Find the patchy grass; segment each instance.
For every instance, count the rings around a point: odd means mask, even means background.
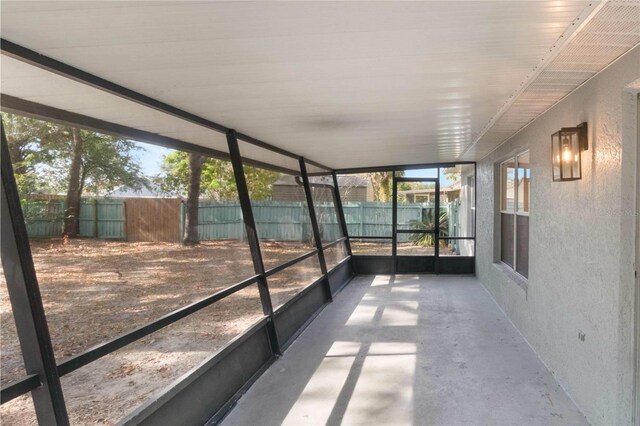
[[[240,281],[254,274],[247,242],[229,241],[205,242],[197,246],[188,247],[170,243],[129,243],[77,239],[65,244],[60,240],[32,241],[32,251],[57,362],[63,360]],[[156,391],[160,390],[205,359],[260,318],[262,314],[257,287],[253,285],[238,293],[61,378],[72,424],[113,424],[138,406]],[[5,283],[0,291],[1,359],[1,381],[3,385],[24,376],[24,369]],[[317,260],[309,260],[270,277],[270,288],[275,308],[320,276]],[[309,244],[262,242],[263,254],[267,269],[312,250]],[[30,396],[24,396],[0,407],[3,424],[36,424]]]

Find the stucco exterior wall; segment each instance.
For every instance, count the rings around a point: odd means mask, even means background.
[[[623,137],[628,120],[623,120],[623,111],[630,95],[624,88],[640,77],[640,47],[636,47],[532,123],[477,164],[477,274],[483,284],[587,417],[592,424],[627,424],[631,422],[633,386],[633,329],[635,209],[635,164],[637,139]],[[499,264],[499,224],[498,219],[499,181],[498,162],[526,149],[531,149],[531,190],[529,280],[520,278]],[[571,182],[552,182],[550,136],[562,127],[574,126],[585,121],[589,123],[589,150],[583,153],[583,180]],[[584,342],[578,338],[579,332],[586,334]]]

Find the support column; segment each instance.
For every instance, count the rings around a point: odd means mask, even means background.
[[[397,186],[396,175],[395,171],[391,171],[392,175],[392,249],[393,271],[394,275],[397,271],[397,206],[398,208],[397,199]]]
[[[329,302],[333,300],[330,286],[327,274],[326,260],[325,260],[321,237],[317,221],[313,200],[305,162],[302,156],[299,161],[303,184],[307,203],[309,211],[310,220],[312,227],[313,235],[318,253],[319,261],[323,277],[323,284],[326,297]]]
[[[346,251],[348,256],[352,256],[352,253],[348,231],[348,228],[342,204],[341,199],[338,181],[336,172],[334,171],[332,172],[334,184],[334,192],[335,204],[337,212],[337,217],[341,227],[344,237],[346,237],[345,244]],[[364,223],[364,215],[362,215],[363,218],[362,223]]]
[[[436,196],[435,201],[435,216],[434,220],[435,229],[434,242],[435,240],[434,253],[434,266],[435,274],[439,274],[439,255],[440,233],[440,189],[439,185],[440,177],[439,170],[438,172],[438,178],[436,181],[436,188],[435,192]]]
[[[234,175],[239,197],[240,204],[255,272],[259,276],[258,285],[262,307],[264,315],[269,316],[268,331],[272,352],[277,355],[281,355],[282,352],[275,326],[273,308],[269,290],[255,222],[241,157],[235,130],[229,130],[226,134]]]
[[[1,135],[1,230],[1,259],[18,336],[27,374],[38,374],[42,385],[32,391],[32,398],[39,425],[68,425],[69,422],[48,328],[34,266],[27,233],[4,130],[3,124],[0,129]]]

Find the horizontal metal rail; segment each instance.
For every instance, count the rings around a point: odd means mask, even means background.
[[[335,265],[332,269],[328,271],[327,275],[331,274],[333,271],[339,268],[344,264],[348,262],[349,262],[352,257],[350,254],[349,256],[347,256]]]
[[[323,280],[327,279],[327,275],[322,275],[302,289],[288,300],[279,306],[274,310],[274,314],[278,315],[292,305],[318,285],[320,285]]]
[[[287,262],[265,271],[265,276],[268,277],[282,271],[283,270],[307,259],[318,253],[317,248],[311,251],[293,259]]]
[[[349,237],[351,240],[366,239],[374,239],[391,240],[394,238],[391,236],[351,236]]]
[[[417,177],[396,177],[396,182],[407,182],[412,183],[410,182],[430,183],[434,183],[436,182],[438,178],[436,177],[423,177],[425,178]]]
[[[437,231],[434,229],[398,229],[397,228],[396,233],[407,234],[421,234],[430,233],[434,233]]]
[[[0,94],[0,109],[5,112],[28,116],[34,118],[43,119],[65,125],[131,139],[138,141],[183,151],[192,152],[218,159],[229,160],[231,156],[225,152],[197,145],[181,140],[134,128],[98,119],[88,116],[63,110],[4,94]],[[300,172],[285,167],[277,166],[251,159],[242,160],[247,164],[288,174],[296,174]]]
[[[422,163],[416,164],[394,165],[367,167],[345,168],[334,170],[338,174],[356,174],[373,172],[398,171],[432,168],[446,168],[458,165],[474,165],[475,161],[456,161],[458,162],[436,163]]]
[[[330,248],[338,244],[347,240],[347,237],[345,236],[342,237],[332,242],[323,245],[323,250],[329,248]]]
[[[0,39],[0,49],[5,55],[56,74],[130,101],[218,132],[226,134],[231,128],[204,118],[153,98],[102,78],[37,52],[4,39]],[[296,159],[300,159],[300,156],[247,135],[238,133],[238,138],[256,146]],[[332,169],[314,163],[320,167],[330,170]]]
[[[252,284],[257,283],[259,276],[255,275],[248,279],[217,292],[201,300],[169,313],[158,319],[134,330],[119,336],[111,340],[98,345],[82,353],[64,361],[57,366],[59,376],[63,376],[84,366],[129,344],[165,327],[175,322],[243,289]]]
[[[3,387],[0,391],[0,404],[3,404],[11,400],[29,392],[37,388],[41,385],[41,381],[38,374],[31,374],[22,379],[11,383]]]
[[[440,239],[443,240],[475,240],[475,237],[458,237],[440,236]]]

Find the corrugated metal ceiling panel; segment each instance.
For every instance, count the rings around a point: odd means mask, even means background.
[[[638,4],[617,2],[607,4],[575,35],[574,30],[600,6],[599,2],[550,0],[535,2],[337,2],[264,3],[154,2],[3,2],[2,37],[119,84],[329,166],[337,168],[456,160],[460,158],[478,159],[638,42],[640,23]],[[115,97],[55,76],[47,77],[42,70],[30,70],[3,58],[1,92],[226,151],[225,136]],[[566,47],[562,37],[573,37]]]

